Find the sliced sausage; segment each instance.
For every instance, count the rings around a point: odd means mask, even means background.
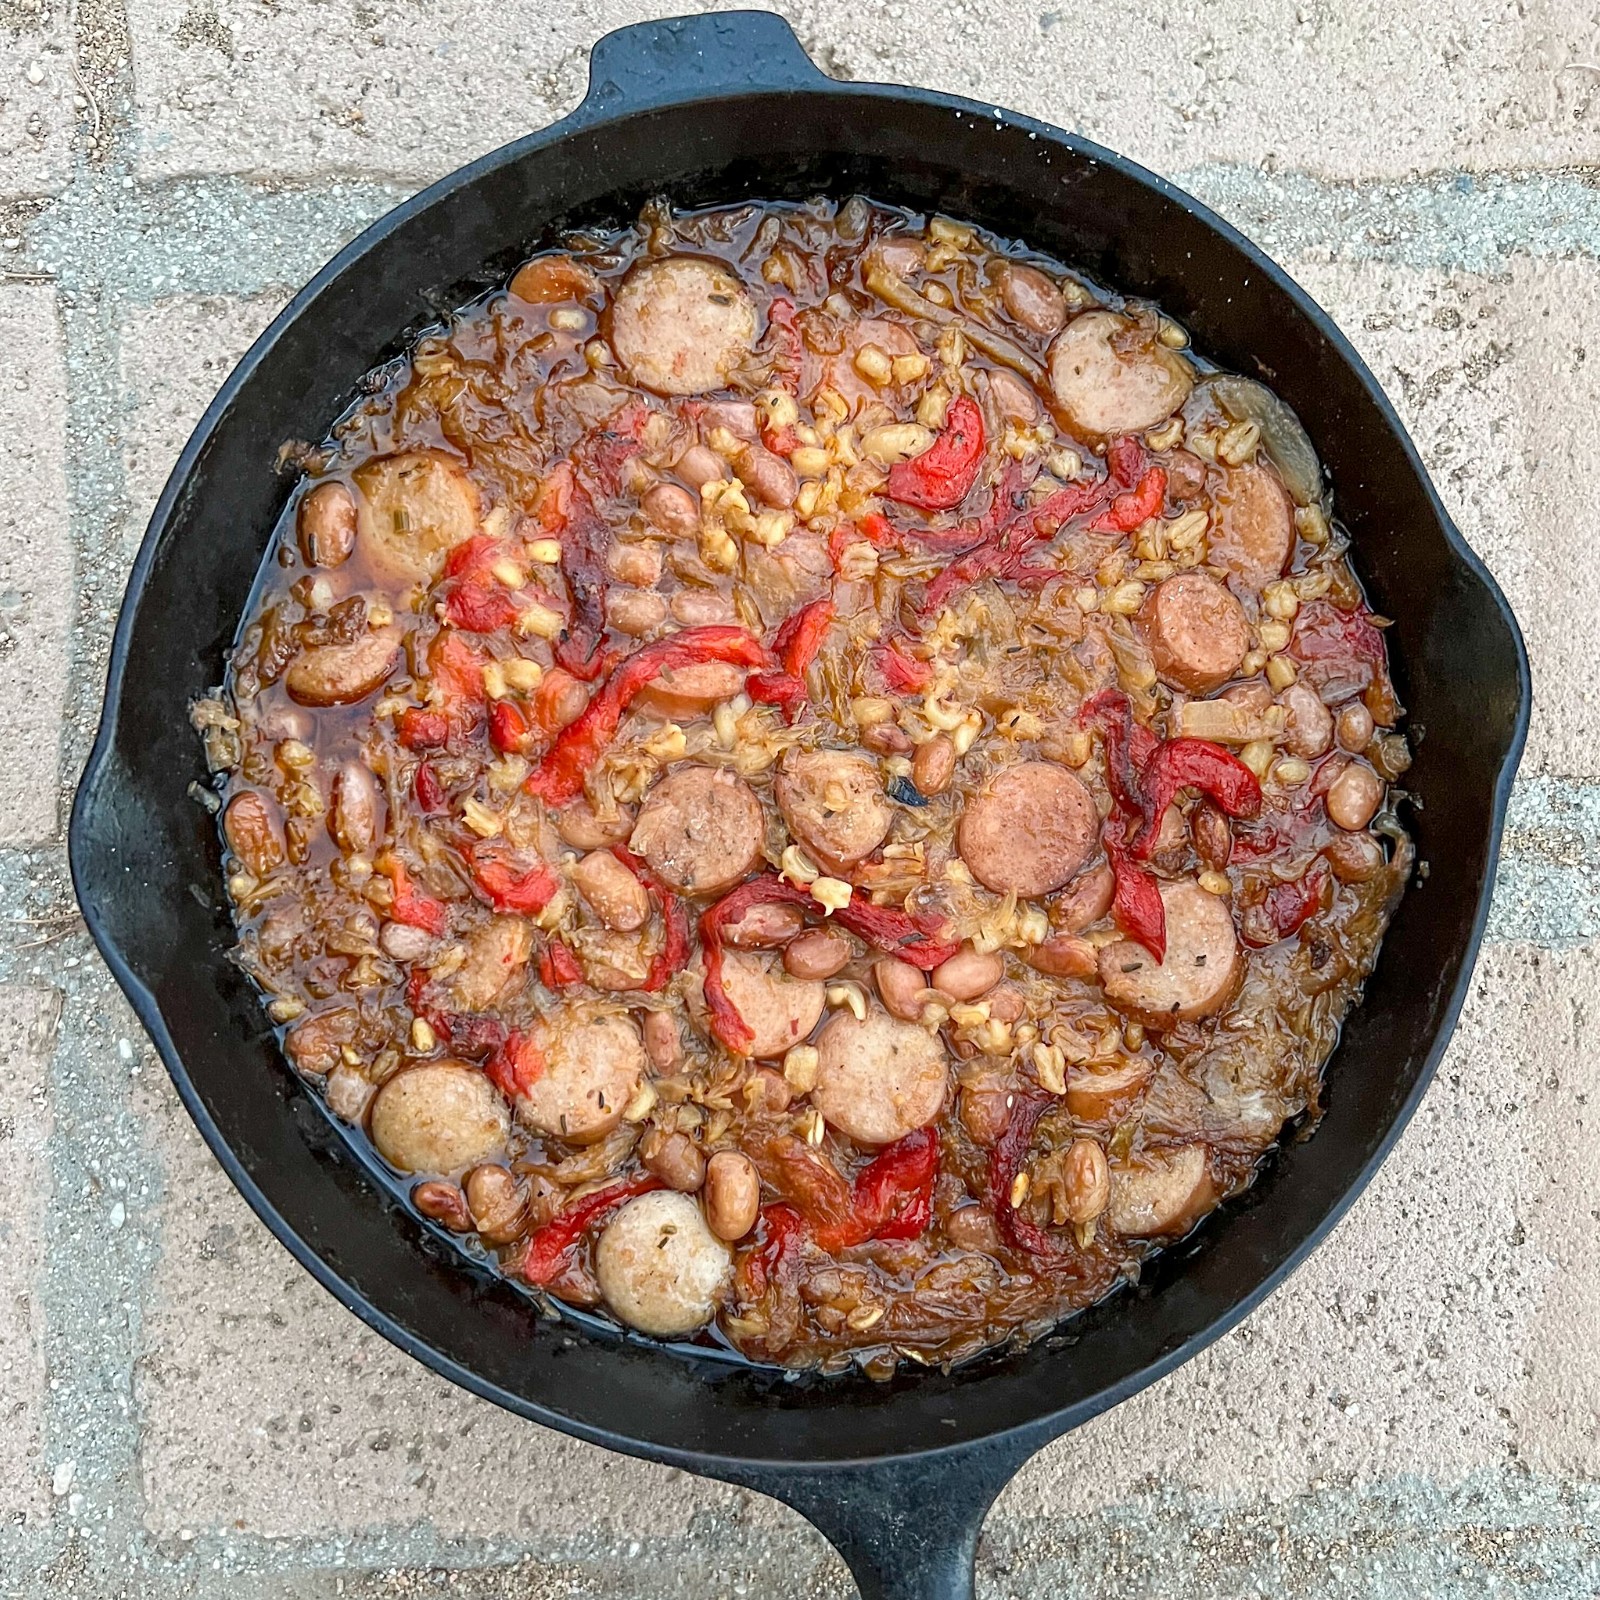
[[[1259,587],[1281,576],[1294,547],[1293,507],[1289,495],[1273,472],[1256,463],[1228,470],[1216,497],[1217,513],[1208,539],[1210,562]]]
[[[571,867],[571,877],[580,894],[601,921],[611,929],[624,932],[637,931],[650,916],[650,902],[647,892],[636,876],[608,850],[595,850],[586,855]]]
[[[1100,953],[1100,979],[1109,1003],[1153,1028],[1199,1018],[1216,1012],[1231,998],[1240,969],[1239,948],[1229,901],[1187,880],[1160,885],[1166,920],[1167,944],[1165,959],[1160,963],[1141,945],[1127,940],[1105,946]]]
[[[884,794],[877,766],[867,758],[837,750],[791,751],[782,764],[774,786],[774,797],[793,838],[819,865],[847,870],[882,844],[893,822],[893,811]]]
[[[1142,431],[1162,422],[1186,402],[1193,383],[1193,372],[1186,359],[1159,343],[1154,324],[1102,309],[1087,311],[1070,322],[1051,347],[1049,358],[1050,378],[1057,402],[1075,433],[1105,437]]]
[[[1250,631],[1242,606],[1223,585],[1199,572],[1184,572],[1161,582],[1149,595],[1139,615],[1157,672],[1166,683],[1194,695],[1210,694],[1235,674],[1250,646]]]
[[[301,652],[287,670],[284,683],[292,698],[304,705],[321,707],[356,704],[386,684],[397,662],[401,644],[401,629],[394,625],[370,630],[349,643],[331,643],[312,647]]]
[[[726,996],[755,1035],[743,1053],[754,1058],[775,1058],[806,1038],[820,1019],[825,1001],[825,985],[822,981],[795,978],[771,957],[732,951],[723,956],[723,986]]]
[[[965,808],[958,830],[958,847],[963,860],[981,883],[996,893],[1013,892],[1026,897],[1046,894],[1065,885],[1088,858],[1098,839],[1100,820],[1092,795],[1070,770],[1055,763],[1038,761],[1013,764],[1001,770]]]
[[[638,1030],[628,1018],[613,1014],[593,1014],[578,1006],[559,1007],[533,1025],[529,1035],[545,1067],[516,1105],[517,1119],[534,1130],[578,1145],[596,1142],[617,1127],[645,1072],[646,1057]]]
[[[575,849],[590,851],[627,841],[634,827],[635,813],[630,807],[620,807],[610,818],[602,818],[597,815],[586,797],[581,796],[557,813],[554,819],[556,830],[562,841]]]
[[[1113,1230],[1125,1236],[1150,1237],[1184,1232],[1212,1206],[1216,1193],[1209,1172],[1207,1147],[1197,1143],[1166,1150],[1145,1153],[1141,1164],[1118,1164],[1111,1167],[1111,1194],[1108,1219]]]
[[[1115,875],[1109,863],[1102,861],[1074,878],[1051,903],[1050,914],[1051,925],[1063,934],[1079,934],[1106,915],[1112,903],[1115,887]]]
[[[874,1009],[861,1021],[844,1011],[826,1026],[817,1040],[818,1074],[811,1101],[830,1125],[858,1143],[869,1146],[886,1145],[935,1120],[944,1104],[948,1077],[947,1055],[939,1039],[917,1025],[900,1021]]]
[[[505,1101],[484,1074],[461,1060],[445,1059],[408,1068],[389,1079],[377,1094],[371,1106],[370,1129],[374,1144],[387,1162],[402,1171],[456,1175],[475,1165],[495,1159],[504,1151],[511,1127]]]
[[[760,802],[746,783],[730,771],[702,766],[680,766],[657,784],[644,799],[629,845],[669,886],[681,894],[717,894],[741,880],[760,859],[764,829]]]
[[[610,339],[619,361],[637,383],[664,395],[692,395],[722,388],[754,347],[757,315],[747,293],[737,279],[716,262],[689,256],[672,256],[635,265],[617,290],[610,314]]]
[[[301,500],[297,512],[297,537],[302,557],[309,566],[332,569],[342,564],[353,551],[357,535],[357,508],[349,488],[341,482],[329,481],[317,485]]]
[[[1048,337],[1060,330],[1066,318],[1066,302],[1062,291],[1050,278],[1036,268],[1017,262],[1008,261],[1001,264],[995,273],[1003,305],[1012,320],[1034,333]]]
[[[468,935],[465,942],[467,958],[447,982],[453,1008],[464,1012],[482,1012],[513,991],[524,979],[531,952],[532,938],[529,924],[522,918],[514,916],[494,916]]]
[[[632,707],[649,711],[670,719],[682,721],[708,712],[721,702],[732,699],[743,690],[747,669],[727,662],[701,662],[674,669],[665,667],[656,679],[635,697]]]
[[[1105,1124],[1120,1121],[1143,1092],[1152,1074],[1151,1064],[1143,1059],[1129,1058],[1117,1065],[1092,1069],[1076,1070],[1068,1076],[1066,1100],[1069,1111],[1076,1120],[1090,1124]]]
[[[608,1308],[623,1322],[645,1334],[663,1338],[684,1336],[708,1322],[726,1289],[731,1270],[731,1257],[727,1246],[713,1234],[693,1197],[666,1190],[638,1196],[622,1208],[601,1233],[594,1255],[596,1278]]]
[[[359,540],[374,565],[402,583],[434,577],[450,550],[481,533],[482,504],[480,493],[461,462],[439,450],[415,450],[366,462],[353,474],[361,497],[358,512]]]

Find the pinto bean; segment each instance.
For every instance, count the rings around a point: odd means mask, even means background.
[[[1209,802],[1203,802],[1194,809],[1190,825],[1196,854],[1206,867],[1218,871],[1225,869],[1231,859],[1233,843],[1232,826],[1225,814]]]
[[[397,582],[410,583],[436,576],[450,550],[482,532],[483,499],[462,462],[440,450],[416,450],[370,460],[355,470],[354,480],[359,493],[358,538],[372,563]]]
[[[1152,1075],[1152,1067],[1148,1061],[1138,1058],[1127,1058],[1117,1065],[1092,1069],[1074,1070],[1068,1078],[1066,1099],[1069,1112],[1078,1122],[1094,1125],[1109,1125],[1121,1120],[1144,1091]]]
[[[948,1082],[948,1063],[942,1042],[922,1028],[873,1009],[862,1022],[842,1011],[824,1028],[818,1039],[818,1076],[811,1100],[829,1124],[861,1145],[887,1145],[936,1120],[944,1103]]]
[[[752,401],[718,400],[705,403],[698,420],[703,433],[708,435],[714,430],[723,429],[741,439],[757,440],[761,434],[755,405]]]
[[[684,626],[695,626],[730,623],[735,620],[735,609],[729,597],[715,590],[691,588],[677,591],[670,597],[669,608],[673,619]]]
[[[1019,262],[1008,261],[1001,264],[995,274],[1000,290],[1002,303],[1012,319],[1030,332],[1048,337],[1060,331],[1066,317],[1066,302],[1061,289],[1040,270]]]
[[[862,732],[861,741],[865,747],[879,754],[903,755],[912,751],[912,742],[907,734],[894,722],[884,722],[870,726]]]
[[[392,1076],[378,1092],[371,1106],[369,1131],[382,1158],[401,1171],[452,1175],[495,1158],[505,1147],[509,1134],[509,1114],[500,1094],[481,1072],[460,1060],[444,1059],[414,1066]]]
[[[668,1072],[675,1070],[682,1061],[682,1045],[677,1021],[670,1012],[663,1011],[647,1011],[642,1022],[643,1043],[650,1063],[657,1071]]]
[[[343,1006],[304,1018],[285,1036],[285,1049],[297,1070],[304,1075],[314,1076],[334,1073],[342,1061],[341,1048],[355,1039],[359,1026],[359,1016],[353,1008]]]
[[[286,853],[281,820],[276,805],[264,795],[254,790],[242,790],[231,799],[223,815],[223,829],[229,848],[251,874],[258,879],[266,878],[285,861]]]
[[[1046,761],[1020,762],[1002,769],[967,806],[958,828],[958,846],[963,860],[982,884],[997,893],[1015,892],[1028,897],[1045,894],[1066,884],[1086,860],[1098,837],[1101,820],[1092,797],[1079,779],[1067,768]]]
[[[1307,759],[1313,759],[1325,753],[1333,743],[1333,721],[1332,714],[1314,689],[1303,683],[1293,683],[1283,690],[1277,699],[1288,713],[1285,743],[1292,755]]]
[[[1185,358],[1158,343],[1153,324],[1144,324],[1109,310],[1086,310],[1070,322],[1052,345],[1049,357],[1050,377],[1058,404],[1075,432],[1101,437],[1140,432],[1162,422],[1185,403],[1193,383],[1193,372]]]
[[[1210,1176],[1207,1146],[1196,1143],[1170,1150],[1146,1151],[1139,1164],[1118,1164],[1110,1169],[1109,1223],[1114,1230],[1124,1236],[1147,1237],[1184,1233],[1215,1201],[1215,1190]]]
[[[310,566],[330,569],[340,566],[353,551],[357,536],[357,509],[351,490],[342,482],[326,481],[315,486],[301,501],[297,510],[297,538],[302,557]]]
[[[1371,712],[1363,703],[1356,701],[1342,707],[1337,717],[1337,736],[1340,747],[1347,752],[1358,754],[1366,749],[1373,737],[1376,725]]]
[[[484,1164],[470,1169],[463,1181],[464,1193],[474,1227],[489,1245],[499,1246],[510,1243],[526,1232],[529,1225],[529,1194],[504,1165]]]
[[[719,893],[742,879],[760,858],[764,828],[760,802],[747,784],[732,773],[718,768],[684,765],[673,770],[647,794],[631,837],[630,849],[644,858],[669,887],[680,893],[700,895]]]
[[[1292,502],[1278,478],[1266,467],[1253,463],[1227,470],[1217,497],[1218,516],[1214,520],[1209,539],[1210,561],[1257,587],[1280,577],[1295,545]]]
[[[473,1232],[473,1221],[462,1191],[456,1184],[438,1180],[427,1180],[413,1187],[410,1198],[413,1204],[422,1215],[440,1223],[455,1233]]]
[[[1002,983],[992,990],[987,997],[991,1020],[1010,1024],[1020,1020],[1026,1013],[1026,1000],[1020,989],[1010,983]]]
[[[918,746],[912,758],[912,782],[921,794],[929,796],[941,795],[948,789],[954,777],[956,757],[953,741],[945,734],[938,734]]]
[[[545,673],[538,690],[537,698],[540,720],[553,732],[558,732],[577,720],[589,703],[589,691],[581,681],[561,668],[552,668]]]
[[[638,637],[652,632],[666,621],[667,605],[663,596],[650,591],[614,589],[607,596],[605,607],[608,624],[617,631],[631,637]]]
[[[987,994],[1004,976],[1004,959],[998,951],[980,952],[967,943],[959,951],[933,970],[930,981],[933,988],[957,1002],[974,1001]]]
[[[1236,673],[1250,645],[1249,627],[1242,606],[1221,584],[1199,572],[1183,572],[1162,582],[1150,594],[1138,615],[1157,671],[1166,683],[1192,694],[1205,695],[1218,688]]]
[[[1338,827],[1351,831],[1363,831],[1371,821],[1383,800],[1385,785],[1377,773],[1363,762],[1351,761],[1332,782],[1326,792],[1325,801],[1328,816]]]
[[[511,280],[509,287],[512,294],[531,305],[585,303],[598,293],[600,286],[595,274],[569,255],[555,254],[536,258],[523,266]]]
[[[1323,847],[1322,854],[1327,861],[1335,877],[1342,883],[1358,883],[1370,881],[1386,865],[1382,847],[1372,835],[1364,831],[1339,833]]]
[[[875,961],[872,968],[874,980],[881,1000],[892,1016],[907,1021],[919,1021],[925,1006],[935,998],[922,971],[913,965],[893,957],[885,956]]]
[[[820,1019],[826,998],[823,982],[794,977],[768,956],[736,951],[723,954],[723,990],[754,1036],[741,1053],[756,1058],[776,1058],[807,1037]]]
[[[683,1193],[697,1193],[701,1188],[706,1176],[706,1161],[702,1152],[690,1137],[681,1131],[674,1131],[659,1138],[647,1138],[640,1146],[640,1159],[646,1170],[659,1179],[670,1189]]]
[[[1054,934],[1037,945],[1029,947],[1023,954],[1025,961],[1036,970],[1051,976],[1074,978],[1086,978],[1094,975],[1099,964],[1095,946],[1081,937],[1065,934]]]
[[[586,797],[581,796],[554,815],[555,827],[563,842],[575,849],[590,851],[626,842],[634,827],[635,813],[631,807],[619,807],[614,816],[603,819],[596,815]]]
[[[795,841],[821,866],[845,870],[853,866],[882,844],[893,822],[893,811],[886,799],[877,767],[864,757],[837,750],[791,751],[782,762],[773,795]]]
[[[610,339],[619,361],[637,383],[664,395],[692,395],[722,388],[754,348],[757,316],[748,294],[736,278],[717,262],[689,256],[670,256],[634,265],[617,289],[611,308]]]
[[[1104,1213],[1110,1203],[1111,1185],[1110,1172],[1104,1149],[1094,1139],[1078,1138],[1068,1149],[1063,1167],[1068,1220],[1076,1224],[1083,1225],[1094,1221]]]
[[[712,1155],[705,1169],[704,1204],[708,1226],[719,1238],[731,1242],[745,1237],[755,1225],[759,1213],[760,1195],[760,1180],[753,1162],[740,1151],[722,1150]]]
[[[534,1023],[528,1033],[546,1068],[516,1104],[517,1118],[532,1130],[576,1144],[592,1144],[615,1129],[644,1076],[646,1058],[639,1032],[630,1019],[570,1004],[557,1007]]]
[[[660,482],[650,488],[641,499],[641,508],[649,523],[671,538],[692,538],[699,528],[699,497],[679,485]]]
[[[284,683],[291,697],[301,704],[320,707],[356,704],[384,685],[392,674],[400,653],[401,631],[396,625],[368,631],[349,643],[331,643],[304,649],[287,670]]]
[[[678,1337],[692,1332],[708,1322],[726,1290],[732,1263],[726,1244],[710,1230],[698,1204],[686,1194],[658,1191],[635,1198],[622,1208],[601,1233],[595,1252],[595,1273],[606,1304],[619,1319],[645,1334],[663,1338]]]
[[[1213,1014],[1231,998],[1241,966],[1238,943],[1229,902],[1189,880],[1161,884],[1160,891],[1166,915],[1167,945],[1165,957],[1159,964],[1144,946],[1127,940],[1102,947],[1099,956],[1100,982],[1109,1003],[1147,1025],[1160,1027]]]
[[[624,932],[633,932],[643,926],[650,914],[650,898],[637,877],[608,850],[597,850],[586,855],[571,868],[572,880],[585,901],[607,927]]]
[[[800,934],[789,942],[783,954],[784,969],[796,978],[823,980],[834,976],[848,964],[852,955],[852,947],[848,936],[834,929],[819,928]]]
[[[1003,1247],[997,1223],[991,1211],[981,1204],[973,1203],[958,1208],[950,1213],[944,1224],[946,1236],[957,1249],[997,1256]]]
[[[988,374],[989,393],[1002,418],[1023,428],[1032,427],[1038,420],[1041,409],[1039,400],[1031,386],[1020,377],[1006,369],[995,369]]]
[[[794,505],[798,492],[798,478],[790,464],[782,457],[758,444],[752,444],[737,457],[736,466],[739,478],[756,500],[770,507],[784,510]]]
[[[722,929],[722,942],[731,948],[744,949],[774,949],[782,947],[802,931],[806,920],[801,906],[789,903],[766,903],[750,907],[739,920]]]
[[[386,806],[373,774],[363,762],[351,760],[343,763],[333,782],[327,821],[330,834],[341,849],[347,852],[365,854],[371,851],[383,833],[386,816]]]
[[[1104,916],[1109,910],[1114,896],[1115,877],[1109,863],[1103,861],[1077,875],[1052,900],[1049,913],[1052,927],[1064,934],[1080,933]]]
[[[691,497],[695,510],[695,522],[688,530],[691,534],[698,526],[699,509],[698,492],[706,483],[726,479],[730,476],[729,464],[720,454],[705,445],[692,445],[680,456],[674,468],[675,473],[697,493]]]
[[[659,581],[663,566],[663,557],[658,543],[646,542],[617,542],[612,545],[607,555],[608,570],[618,582],[640,589],[649,589]]]

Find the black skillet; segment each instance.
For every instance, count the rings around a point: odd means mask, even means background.
[[[1502,594],[1451,524],[1389,403],[1329,318],[1279,269],[1205,208],[1127,161],[1051,127],[948,96],[892,86],[833,83],[814,68],[783,21],[765,13],[726,13],[629,27],[598,42],[586,101],[566,120],[481,159],[385,216],[320,272],[256,343],[210,406],[167,483],[136,562],[114,640],[104,719],[71,818],[71,868],[87,923],[218,1159],[260,1217],[327,1289],[387,1338],[455,1382],[524,1416],[602,1445],[759,1489],[801,1510],[841,1549],[867,1597],[970,1597],[978,1529],[996,1493],[1040,1446],[1163,1376],[1238,1322],[1303,1260],[1363,1189],[1416,1106],[1456,1021],[1485,921],[1507,794],[1524,739],[1531,690],[1522,640]],[[1428,801],[1413,823],[1427,878],[1405,898],[1330,1070],[1329,1110],[1313,1140],[1287,1148],[1244,1200],[1227,1206],[1132,1290],[1070,1322],[1057,1337],[951,1374],[912,1370],[892,1381],[803,1381],[535,1317],[522,1295],[463,1268],[385,1192],[281,1061],[254,994],[224,956],[231,941],[214,822],[184,791],[202,769],[185,707],[222,676],[223,659],[290,484],[273,466],[281,441],[318,436],[351,400],[361,374],[404,348],[418,329],[487,288],[562,225],[622,222],[659,192],[687,205],[852,191],[985,224],[1163,305],[1214,360],[1271,383],[1298,412],[1327,465],[1376,608],[1397,620],[1388,638],[1419,754],[1407,784]]]

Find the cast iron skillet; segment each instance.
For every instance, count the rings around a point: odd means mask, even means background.
[[[1507,793],[1523,742],[1531,692],[1522,641],[1502,594],[1451,525],[1390,405],[1333,324],[1286,275],[1213,214],[1146,171],[1053,127],[940,94],[825,79],[775,15],[727,13],[625,28],[595,46],[588,97],[568,119],[475,162],[384,217],[319,273],[256,343],[210,406],[168,481],[137,559],[115,636],[104,716],[69,832],[72,871],[86,921],[218,1159],[260,1217],[327,1289],[387,1338],[455,1382],[524,1416],[606,1446],[750,1486],[785,1500],[815,1522],[846,1556],[867,1597],[970,1597],[977,1533],[991,1500],[1029,1454],[1192,1357],[1257,1305],[1320,1241],[1367,1183],[1416,1106],[1454,1025],[1484,925]],[[1328,466],[1376,607],[1389,616],[1397,685],[1420,743],[1409,785],[1428,800],[1413,822],[1428,879],[1406,896],[1332,1066],[1328,1113],[1314,1138],[1282,1153],[1245,1200],[1227,1206],[1132,1291],[1075,1319],[1057,1337],[951,1374],[911,1372],[891,1382],[798,1380],[536,1318],[519,1293],[466,1270],[381,1189],[282,1061],[253,992],[224,957],[231,940],[213,821],[184,791],[203,772],[185,706],[215,682],[289,484],[273,467],[282,440],[318,436],[352,398],[357,379],[444,312],[481,292],[562,224],[629,220],[652,194],[691,205],[822,192],[865,194],[986,224],[1164,305],[1222,365],[1263,377],[1298,411]]]

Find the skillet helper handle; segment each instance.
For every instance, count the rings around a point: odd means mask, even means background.
[[[813,63],[786,22],[770,12],[731,11],[637,23],[611,32],[597,41],[591,53],[589,91],[568,122],[580,125],[622,113],[725,92],[739,92],[810,88],[829,81]]]
[[[752,1472],[737,1479],[792,1506],[829,1539],[849,1566],[864,1600],[974,1600],[976,1551],[984,1519],[994,1500],[1037,1445],[1001,1439],[933,1455],[830,1470]]]

